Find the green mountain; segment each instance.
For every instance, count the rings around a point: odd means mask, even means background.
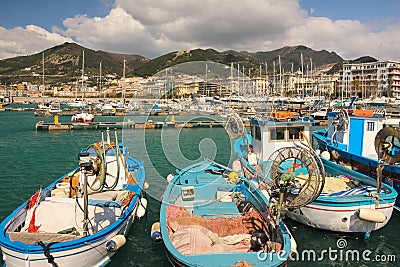
[[[262,72],[265,73],[266,64],[270,75],[273,71],[273,62],[275,62],[275,71],[279,73],[279,57],[281,63],[282,71],[300,70],[302,65],[301,55],[302,55],[304,71],[311,68],[312,59],[313,69],[336,65],[331,71],[337,72],[344,60],[334,52],[329,52],[325,50],[317,51],[301,45],[291,47],[287,46],[273,51],[257,52],[236,51],[230,50],[220,52],[213,49],[197,49],[171,52],[151,60],[139,55],[119,54],[92,50],[73,43],[65,43],[36,54],[5,59],[0,61],[0,84],[20,83],[24,81],[41,84],[43,72],[43,56],[44,58],[44,71],[46,79],[46,84],[60,84],[78,81],[82,74],[82,52],[85,51],[84,73],[89,77],[89,82],[96,83],[100,72],[100,61],[102,66],[102,76],[111,75],[122,78],[123,72],[124,58],[126,62],[126,77],[137,75],[144,77],[151,76],[164,69],[177,64],[194,61],[211,61],[233,66],[236,68],[239,63],[241,70],[244,66],[247,75],[250,69],[252,75],[258,75],[261,66]]]
[[[293,64],[293,71],[301,70],[301,53],[303,56],[303,67],[305,72],[307,68],[311,69],[311,58],[313,63],[313,67],[319,68],[344,61],[341,57],[335,53],[324,50],[318,51],[313,50],[304,46],[296,46],[294,47],[284,47],[276,50],[264,52],[258,52],[252,53],[244,51],[239,52],[231,50],[220,52],[213,49],[198,49],[187,51],[182,51],[172,52],[149,61],[141,66],[136,70],[136,74],[143,76],[153,75],[158,72],[166,68],[177,64],[194,61],[212,61],[228,65],[232,64],[236,68],[238,63],[240,68],[244,67],[246,72],[250,69],[253,75],[259,74],[260,64],[262,69],[265,74],[265,63],[267,63],[269,72],[273,73],[273,62],[275,62],[275,70],[279,73],[279,56],[283,71],[291,71]]]
[[[126,73],[130,72],[149,60],[141,55],[131,55],[111,53],[103,51],[97,51],[85,48],[75,43],[64,43],[64,44],[53,47],[36,54],[26,56],[22,56],[6,59],[0,61],[0,79],[2,84],[7,83],[15,83],[25,81],[35,82],[39,84],[38,80],[42,79],[43,73],[43,66],[46,79],[46,83],[52,83],[73,82],[80,78],[82,74],[82,65],[83,51],[85,52],[84,65],[84,74],[90,77],[98,77],[100,72],[100,61],[101,63],[102,75],[111,74],[121,77],[123,72],[123,68],[124,58],[126,61]]]

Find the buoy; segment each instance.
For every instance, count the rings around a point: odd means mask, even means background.
[[[230,172],[228,177],[229,181],[236,183],[235,182],[237,181],[238,177],[238,173],[234,172]]]
[[[172,178],[173,180],[174,175],[170,174],[167,176],[167,181],[170,182],[171,182]]]
[[[58,115],[54,115],[54,124],[59,124],[59,119]]]
[[[146,200],[143,196],[141,199],[140,197],[139,207],[137,208],[136,215],[139,219],[140,218],[144,216],[146,212],[147,204],[147,198]]]
[[[328,160],[330,160],[330,153],[327,151],[322,151],[320,156],[325,159]]]
[[[387,218],[383,212],[373,209],[368,209],[362,208],[357,211],[357,214],[360,219],[372,222],[381,223],[385,222]]]
[[[56,183],[56,188],[59,189],[64,190],[65,194],[69,196],[68,197],[70,196],[70,184],[66,182],[62,182],[57,184]]]
[[[143,185],[143,189],[146,190],[149,188],[149,184],[146,180]]]
[[[151,228],[151,238],[154,240],[152,241],[158,242],[162,240],[162,236],[160,230],[160,224],[159,222],[155,222],[155,224],[154,222]]]
[[[237,160],[233,161],[232,165],[232,169],[236,172],[241,172],[242,168],[240,160]]]
[[[106,246],[107,251],[111,252],[115,252],[116,251],[120,248],[126,243],[126,239],[124,235],[116,235],[108,241],[107,241],[105,246]]]
[[[321,150],[320,149],[316,149],[315,152],[319,157],[321,153]]]

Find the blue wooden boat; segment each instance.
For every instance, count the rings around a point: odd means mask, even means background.
[[[30,200],[23,203],[10,214],[0,225],[0,244],[5,264],[9,267],[15,266],[68,266],[72,267],[81,266],[105,266],[113,255],[125,244],[125,238],[135,219],[144,215],[147,201],[142,194],[142,189],[145,184],[145,175],[143,164],[129,155],[127,147],[117,140],[117,132],[115,142],[110,142],[107,129],[107,140],[95,143],[82,150],[79,155],[79,167],[66,174],[32,196]]]
[[[313,138],[317,144],[318,150],[330,152],[335,159],[345,163],[357,171],[372,177],[376,178],[378,163],[378,154],[375,148],[375,140],[379,131],[386,127],[391,133],[385,137],[398,134],[398,130],[387,128],[393,126],[399,127],[399,120],[393,119],[388,119],[383,112],[378,112],[370,110],[360,110],[342,109],[333,111],[328,113],[328,124],[327,128],[314,131]],[[400,193],[400,166],[397,164],[389,164],[383,168],[383,181],[388,184],[394,187],[397,192]],[[400,196],[396,201],[396,206],[400,207]],[[400,156],[393,155],[397,162]],[[392,150],[397,154],[399,150]],[[392,145],[397,146],[397,144]]]
[[[311,124],[306,122],[273,122],[261,118],[251,120],[251,134],[246,138],[238,138],[234,145],[236,151],[240,156],[240,160],[234,163],[234,169],[242,173],[249,179],[253,179],[262,188],[271,189],[270,174],[277,171],[284,173],[290,173],[294,182],[299,184],[300,188],[304,184],[303,180],[319,175],[325,175],[325,182],[318,195],[313,202],[301,207],[286,209],[286,215],[292,219],[313,227],[337,232],[362,233],[367,239],[371,232],[385,226],[391,217],[397,193],[393,188],[383,183],[380,192],[377,191],[377,182],[373,179],[318,156],[307,146],[303,145],[310,135]],[[279,166],[275,166],[276,157],[281,160]]]
[[[281,220],[275,221],[269,210],[269,202],[253,183],[226,167],[209,160],[205,160],[177,171],[167,179],[170,180],[164,194],[160,212],[160,228],[166,251],[169,259],[174,266],[281,266],[286,264],[291,248],[294,243],[288,230]]]

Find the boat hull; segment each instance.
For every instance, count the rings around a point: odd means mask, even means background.
[[[142,193],[145,176],[143,164],[128,155],[125,163],[127,167],[127,173],[135,175],[137,183],[117,184],[115,191],[104,191],[104,195],[124,192],[132,197],[122,197],[120,201],[105,200],[92,198],[97,194],[91,193],[89,200],[89,217],[92,233],[87,236],[83,236],[81,220],[83,211],[78,208],[83,202],[82,198],[76,199],[53,196],[56,187],[67,177],[76,172],[75,170],[59,178],[41,191],[39,203],[34,210],[35,216],[34,225],[39,224],[39,232],[24,230],[30,200],[22,204],[0,224],[0,244],[5,264],[9,267],[25,266],[38,267],[50,266],[51,261],[58,266],[74,267],[79,266],[105,266],[111,258],[125,242],[124,238],[128,233],[132,226],[136,217],[140,217],[139,213],[144,213],[141,209],[146,208],[141,205]],[[45,220],[51,221],[51,227],[62,227],[59,222],[70,222],[70,208],[78,210],[71,214],[79,233],[75,235],[62,233],[57,230],[53,231],[47,230],[50,223],[42,225],[47,222],[43,220],[46,210],[57,210],[57,214],[49,213]],[[107,248],[107,244],[110,240],[109,245],[118,243],[114,249]],[[120,145],[121,150],[126,156],[128,150]],[[40,240],[46,247],[39,244]],[[66,208],[61,211],[60,207]],[[102,190],[98,194],[103,194]],[[60,242],[51,242],[55,240]]]
[[[93,242],[89,241],[83,241],[76,244],[64,244],[63,248],[58,248],[55,246],[50,246],[50,252],[52,257],[54,257],[54,262],[60,266],[72,267],[81,266],[105,266],[111,259],[111,257],[117,252],[109,252],[106,248],[106,243],[113,237],[119,234],[126,235],[131,228],[134,218],[134,213],[132,212],[120,226],[103,237],[98,240]],[[16,267],[25,266],[26,262],[29,262],[29,267],[36,267],[49,266],[48,260],[43,251],[32,251],[28,253],[15,251],[15,249],[10,249],[2,246],[3,260],[5,260],[7,267]]]
[[[393,204],[382,204],[376,209],[383,213],[387,219],[383,223],[379,223],[363,220],[357,214],[360,209],[370,209],[375,210],[374,203],[367,205],[362,205],[339,207],[326,206],[313,202],[313,203],[292,211],[285,210],[285,215],[291,219],[312,227],[336,232],[357,233],[369,233],[385,226],[388,222],[392,215],[393,209]]]
[[[241,181],[241,183],[225,184],[221,174],[217,174],[224,166],[208,162],[183,169],[180,173],[175,175],[169,183],[165,191],[160,211],[160,228],[167,256],[172,265],[177,266],[233,266],[244,263],[251,265],[264,266],[285,266],[290,253],[292,243],[290,233],[282,221],[279,225],[281,239],[277,242],[283,245],[278,253],[261,253],[250,250],[249,244],[245,245],[246,249],[234,250],[224,250],[220,242],[216,241],[217,250],[209,249],[205,243],[199,243],[197,234],[209,222],[211,229],[207,230],[207,234],[202,234],[203,237],[209,237],[210,231],[217,234],[218,228],[213,228],[219,219],[227,221],[231,219],[236,220],[242,216],[240,212],[235,211],[237,207],[235,202],[229,201],[222,201],[223,195],[216,198],[210,197],[225,191],[217,191],[231,186],[232,191],[226,191],[246,194],[246,200],[254,204],[255,209],[260,209],[260,214],[267,212],[268,201],[262,193],[249,181]],[[191,229],[195,229],[190,236],[180,229],[185,229],[185,219],[196,221]],[[195,192],[193,198],[180,198],[187,195],[181,192],[180,178],[184,183],[183,191],[191,189]],[[170,227],[180,220],[178,217],[183,218],[182,225],[174,232],[170,232]],[[219,237],[235,235],[234,233],[227,234],[226,229],[232,228],[224,224],[219,229],[224,232]],[[167,215],[177,212],[176,207],[186,207],[183,215]],[[201,219],[214,218],[206,224]],[[188,238],[196,241],[188,243]],[[238,228],[243,226],[235,224]],[[213,175],[220,178],[212,178]],[[209,172],[204,172],[206,168]]]
[[[375,208],[376,202],[373,198],[364,196],[333,197],[321,195],[313,202],[297,209],[285,210],[285,215],[291,219],[312,227],[336,232],[357,233],[369,233],[385,226],[391,218],[396,195],[391,192],[386,198],[379,201],[379,206]],[[377,223],[361,219],[357,214],[360,209],[366,209],[377,210],[383,213],[386,219],[383,223]],[[240,162],[242,165],[242,170],[245,176],[249,179],[253,178],[255,173],[255,168],[249,164],[243,157]],[[268,191],[263,191],[265,195]],[[344,171],[349,172],[349,170]]]
[[[322,151],[326,150],[330,152],[335,151],[337,152],[342,160],[349,163],[352,168],[356,171],[369,176],[376,179],[376,171],[378,164],[377,160],[349,153],[341,149],[337,146],[333,144],[324,136],[325,130],[318,130],[313,133],[313,140],[317,143],[317,147]],[[383,169],[383,173],[384,177],[390,177],[383,180],[386,183],[393,187],[397,192],[398,196],[394,204],[398,207],[400,207],[400,166],[393,165],[395,166],[387,166]]]

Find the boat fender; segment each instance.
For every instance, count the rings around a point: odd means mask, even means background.
[[[147,198],[146,200],[143,196],[141,199],[140,197],[139,207],[137,208],[136,215],[139,219],[140,218],[144,216],[146,212],[147,204]]]
[[[315,152],[319,157],[321,154],[321,150],[320,149],[316,149]]]
[[[170,174],[167,176],[167,181],[170,182],[171,182],[172,178],[173,180],[174,175]]]
[[[327,160],[330,160],[331,156],[330,158],[330,153],[328,151],[324,151],[322,152],[321,153],[321,157]]]
[[[387,219],[387,218],[383,212],[373,209],[368,209],[362,208],[357,211],[357,214],[360,219],[372,222],[378,223],[382,223],[386,221]]]
[[[111,252],[115,252],[120,248],[126,243],[126,239],[124,235],[116,235],[106,242],[106,247],[107,251]]]
[[[228,176],[229,181],[233,183],[236,183],[238,179],[238,173],[233,171],[234,172],[230,172]]]
[[[146,180],[143,185],[143,189],[146,190],[149,188],[149,184]]]
[[[155,222],[155,224],[154,222],[151,228],[151,237],[153,241],[157,242],[162,241],[162,236],[160,230],[160,224],[159,222]]]

